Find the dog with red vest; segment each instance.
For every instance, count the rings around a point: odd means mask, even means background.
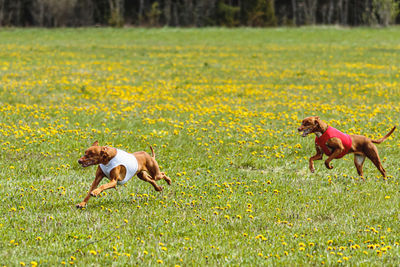
[[[325,166],[329,169],[333,168],[330,163],[333,159],[338,159],[349,153],[355,153],[354,162],[358,173],[363,179],[363,169],[362,169],[366,156],[370,159],[382,174],[385,179],[386,177],[386,172],[381,163],[377,148],[374,143],[378,144],[383,142],[385,140],[392,134],[396,127],[393,127],[388,134],[378,140],[374,140],[361,135],[351,135],[343,133],[324,122],[317,116],[311,116],[313,117],[308,117],[303,120],[301,125],[298,129],[299,132],[303,132],[302,136],[304,137],[311,133],[315,133],[316,154],[309,159],[309,168],[311,172],[315,172],[313,160],[322,160],[324,153],[329,157],[325,162]]]

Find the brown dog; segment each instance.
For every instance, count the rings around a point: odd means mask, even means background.
[[[316,137],[315,141],[316,145],[316,154],[309,159],[309,167],[311,172],[315,172],[313,160],[322,160],[324,152],[329,156],[324,165],[329,169],[333,168],[330,164],[331,161],[336,158],[340,158],[349,153],[355,153],[354,161],[358,174],[363,178],[363,171],[362,167],[366,157],[370,159],[382,174],[385,179],[386,177],[386,172],[382,166],[376,146],[372,143],[380,144],[392,134],[396,127],[393,127],[390,132],[383,137],[377,140],[373,140],[361,135],[350,135],[344,134],[323,122],[317,115],[313,117],[308,117],[303,120],[301,125],[297,130],[304,133],[301,135],[304,137],[311,133],[315,133]]]
[[[112,188],[116,188],[117,184],[123,184],[135,175],[136,175],[142,180],[151,183],[156,191],[162,191],[162,187],[157,184],[156,181],[163,179],[170,185],[172,180],[162,172],[160,170],[157,162],[156,162],[153,148],[150,146],[152,152],[152,156],[143,151],[137,152],[131,154],[115,148],[104,146],[100,146],[97,140],[85,152],[84,156],[79,159],[78,163],[85,167],[93,165],[99,165],[97,169],[95,178],[87,195],[81,203],[76,205],[77,208],[81,208],[85,207],[88,201],[91,196],[97,196],[104,190]],[[104,177],[108,177],[110,180],[108,183],[96,188]]]

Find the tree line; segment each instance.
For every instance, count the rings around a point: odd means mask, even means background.
[[[137,26],[156,27],[168,26],[173,27],[200,27],[215,26],[236,27],[241,26],[262,27],[313,25],[317,24],[353,26],[366,25],[375,25],[386,26],[393,24],[400,23],[400,0],[0,0],[0,26],[37,27],[71,27],[94,26],[108,26],[121,27],[125,25]]]

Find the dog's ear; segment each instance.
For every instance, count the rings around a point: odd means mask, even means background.
[[[99,142],[97,140],[91,145],[94,146],[99,146]]]
[[[101,147],[101,149],[100,154],[103,159],[107,157],[108,155],[107,151],[107,147]]]

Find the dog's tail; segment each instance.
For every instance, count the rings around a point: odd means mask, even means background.
[[[150,147],[152,154],[152,158],[155,158],[155,153],[151,145]]]
[[[390,132],[383,137],[377,140],[370,140],[374,143],[379,144],[386,140],[393,132],[396,128],[397,127],[393,127]]]

